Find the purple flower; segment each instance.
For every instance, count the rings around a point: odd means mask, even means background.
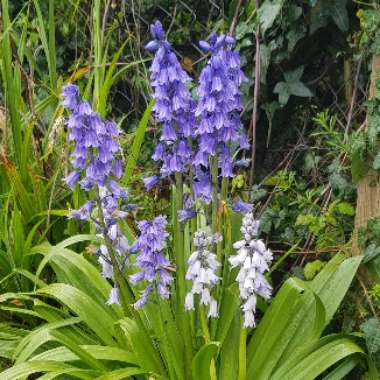
[[[201,169],[197,169],[196,179],[193,184],[193,189],[195,197],[195,198],[203,200],[204,202],[208,204],[211,202],[213,189],[212,186],[210,175],[210,173]]]
[[[203,51],[212,53],[206,66],[201,72],[198,89],[199,100],[195,112],[198,121],[196,131],[199,151],[195,155],[194,165],[200,165],[207,169],[209,165],[209,156],[218,156],[218,165],[221,177],[232,177],[233,160],[232,155],[232,147],[240,145],[241,149],[247,149],[247,143],[240,117],[242,105],[240,86],[246,79],[240,67],[240,56],[233,48],[235,42],[232,37],[223,35],[217,36],[214,32],[210,38],[209,42],[201,41],[200,46]]]
[[[63,101],[59,104],[62,106],[71,110],[73,110],[77,107],[78,103],[79,95],[79,91],[78,87],[72,84],[69,84],[62,87],[62,91]]]
[[[80,179],[80,174],[78,172],[74,171],[70,173],[65,179],[66,184],[72,189],[73,189],[75,185]]]
[[[235,163],[235,166],[238,167],[243,167],[247,168],[249,165],[251,160],[249,159],[244,158],[244,159],[237,160]]]
[[[149,295],[154,290],[153,286],[156,288],[160,297],[165,299],[169,297],[169,286],[173,280],[171,274],[167,269],[170,263],[163,252],[168,234],[166,230],[167,221],[165,216],[159,215],[151,221],[144,220],[137,223],[140,231],[140,235],[136,240],[131,248],[131,252],[139,252],[136,262],[142,271],[130,276],[130,281],[134,284],[146,280],[149,284],[142,294],[141,298],[134,304],[135,308],[139,308],[145,304]]]
[[[69,135],[69,139],[75,143],[74,149],[72,155],[71,162],[75,170],[66,178],[66,182],[71,189],[82,177],[80,183],[82,188],[88,191],[97,186],[104,186],[108,180],[114,176],[119,179],[122,175],[122,170],[120,161],[117,157],[120,153],[120,146],[116,139],[119,133],[115,123],[108,121],[103,121],[97,113],[93,111],[88,103],[80,100],[79,95],[79,90],[77,86],[70,84],[62,88],[62,94],[63,100],[61,104],[72,112],[67,122]]]
[[[161,23],[157,20],[155,23],[150,25],[150,30],[152,35],[155,40],[162,41],[164,38],[165,34]]]
[[[246,203],[242,201],[238,201],[236,202],[235,202],[232,208],[233,211],[243,214],[246,214],[252,212],[253,206],[252,204]]]
[[[160,22],[156,21],[150,28],[154,40],[150,42],[146,45],[147,50],[151,52],[156,51],[150,70],[151,75],[150,77],[152,86],[154,91],[153,96],[155,103],[153,110],[156,120],[163,125],[160,140],[161,141],[157,146],[154,155],[152,156],[153,160],[162,162],[161,173],[164,176],[168,176],[176,172],[184,172],[192,162],[192,152],[186,140],[192,135],[195,122],[194,115],[194,109],[195,105],[187,86],[191,79],[182,68],[176,56],[172,51],[169,43],[165,39],[164,31]]]
[[[68,217],[80,220],[89,220],[93,209],[94,203],[93,201],[89,201],[82,205],[80,209],[76,210],[71,210]]]
[[[195,210],[191,209],[182,209],[178,210],[178,219],[181,223],[193,218],[194,217],[198,214],[197,213]]]
[[[155,175],[151,176],[143,178],[144,185],[146,190],[149,191],[157,184],[159,180],[159,176]]]

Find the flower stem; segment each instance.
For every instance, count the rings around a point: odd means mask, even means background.
[[[227,199],[229,183],[229,178],[225,177],[223,177],[222,181],[221,198],[224,202]]]
[[[246,380],[246,347],[247,329],[242,326],[240,330],[239,347],[239,371],[238,380]]]
[[[210,343],[211,341],[210,334],[208,326],[207,317],[206,319],[205,309],[204,305],[200,305],[199,309],[200,313],[200,320],[204,338],[206,344]],[[216,368],[215,361],[216,360],[212,359],[210,365],[210,379],[213,380],[217,380],[217,373]]]
[[[184,336],[185,352],[187,373],[190,373],[193,353],[192,350],[192,341],[189,320],[184,308],[186,287],[185,278],[185,268],[184,245],[184,239],[182,227],[177,216],[177,211],[183,207],[183,179],[181,173],[175,173],[176,185],[176,204],[174,216],[174,242],[175,248],[176,270],[176,307],[180,328]]]
[[[211,156],[211,172],[213,189],[212,198],[212,227],[213,233],[217,233],[217,223],[218,201],[218,165],[217,156],[213,156],[212,158]]]

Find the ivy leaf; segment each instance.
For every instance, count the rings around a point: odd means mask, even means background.
[[[375,157],[373,163],[373,167],[375,170],[379,170],[380,168],[380,152],[378,152]]]
[[[293,50],[300,39],[301,40],[305,35],[305,31],[301,29],[291,29],[286,35],[286,37],[288,41],[288,50],[289,52],[293,51]]]
[[[281,106],[285,106],[288,101],[290,96],[292,95],[300,97],[311,97],[314,95],[309,88],[307,88],[305,84],[300,81],[304,70],[304,66],[300,66],[295,70],[284,73],[285,82],[278,82],[274,89],[274,93],[277,93],[279,96],[279,102]]]
[[[271,56],[271,50],[269,46],[267,45],[262,45],[260,48],[260,55],[261,61],[260,59],[261,65],[261,83],[265,84],[266,82],[266,78],[268,69],[270,64]]]
[[[238,24],[236,30],[236,34],[235,36],[238,41],[242,39],[247,35],[253,33],[254,28],[253,24],[250,24],[244,23],[243,22]]]
[[[289,85],[285,82],[281,82],[277,83],[274,89],[274,93],[278,94],[279,96],[279,102],[281,106],[285,106],[287,103],[291,94],[289,89]]]
[[[271,27],[278,16],[284,4],[284,0],[273,0],[275,1],[266,0],[261,6],[258,11],[261,27],[263,34]]]
[[[329,180],[331,187],[335,190],[344,191],[348,187],[348,183],[347,181],[341,174],[337,173],[334,173],[330,175]]]
[[[375,244],[376,243],[372,243],[368,245],[368,246],[365,250],[364,254],[363,263],[367,263],[372,260],[379,256],[380,252],[380,247]]]
[[[304,67],[303,65],[292,71],[289,71],[285,73],[284,74],[285,81],[289,83],[300,81],[304,71]]]
[[[347,0],[319,0],[316,1],[311,13],[311,19],[310,34],[314,33],[318,29],[327,25],[329,19],[335,22],[337,26],[342,32],[346,32],[349,27],[349,20],[348,13],[346,8]]]
[[[368,349],[371,354],[376,354],[380,349],[380,322],[373,318],[371,318],[361,325],[360,328],[363,331],[366,342]]]
[[[290,93],[293,95],[300,97],[311,97],[314,95],[313,94],[310,89],[305,86],[304,83],[300,82],[296,82],[289,84]]]
[[[327,4],[329,5],[330,15],[332,19],[333,19],[335,23],[342,32],[346,32],[348,30],[349,26],[349,22],[348,13],[346,7],[346,0],[336,0],[334,1],[328,0]]]

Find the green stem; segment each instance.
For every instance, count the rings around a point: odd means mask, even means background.
[[[301,241],[302,240],[298,240],[294,245],[277,260],[271,267],[267,275],[268,276],[274,272],[286,259],[288,257],[297,249]]]
[[[240,329],[239,348],[239,371],[238,380],[246,380],[246,347],[247,329],[243,327]]]
[[[211,158],[211,172],[213,189],[212,198],[212,227],[213,233],[217,233],[217,223],[218,201],[218,164],[217,157],[215,156]]]
[[[222,182],[221,199],[224,201],[226,201],[228,193],[229,183],[229,178],[225,177],[223,177]]]
[[[210,343],[211,341],[210,334],[208,326],[208,324],[205,312],[205,307],[204,305],[200,305],[199,309],[200,313],[200,320],[204,338],[206,344]],[[215,361],[216,360],[212,359],[210,365],[210,379],[213,380],[217,380],[217,373],[216,368]]]
[[[165,360],[167,369],[168,369],[170,380],[171,378],[176,379],[175,372],[175,368],[171,365],[172,361],[170,359],[171,354],[170,350],[170,346],[165,329],[164,324],[165,319],[163,315],[162,308],[162,301],[157,291],[157,287],[156,286],[155,295],[158,310],[157,315],[159,322],[160,335],[159,343],[161,347],[160,348],[165,355],[163,355],[163,359]]]
[[[176,185],[176,204],[174,216],[174,231],[175,247],[176,269],[176,308],[180,326],[184,336],[185,352],[187,373],[190,375],[193,352],[192,351],[192,341],[189,320],[188,316],[184,308],[186,287],[185,276],[184,238],[181,224],[178,219],[177,215],[177,211],[183,208],[183,179],[181,173],[175,173]]]

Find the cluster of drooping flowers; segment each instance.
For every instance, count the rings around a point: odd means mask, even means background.
[[[240,67],[240,56],[233,48],[235,42],[233,37],[212,33],[209,43],[201,40],[200,47],[206,52],[211,52],[211,57],[206,66],[201,72],[198,89],[199,100],[194,114],[198,117],[197,131],[199,150],[196,155],[196,162],[206,167],[210,164],[207,158],[211,155],[218,155],[218,162],[222,177],[232,177],[232,158],[229,146],[231,142],[239,143],[242,149],[249,148],[245,135],[242,130],[242,125],[239,114],[242,108],[240,85],[246,79]]]
[[[244,327],[255,327],[255,315],[257,296],[260,296],[266,299],[270,298],[272,289],[265,277],[264,273],[269,269],[269,265],[273,259],[271,251],[265,247],[265,243],[261,240],[256,238],[258,234],[259,221],[255,220],[252,213],[248,213],[244,217],[242,222],[241,231],[243,239],[234,243],[233,247],[237,250],[237,254],[228,258],[232,268],[241,267],[236,279],[239,285],[240,297],[243,302],[241,308],[244,314]]]
[[[148,281],[148,285],[144,290],[140,299],[134,305],[135,308],[140,308],[146,303],[150,294],[156,289],[161,298],[166,299],[170,296],[169,287],[173,279],[169,269],[171,264],[164,253],[165,244],[166,240],[169,235],[166,231],[166,227],[167,223],[166,216],[161,215],[156,217],[151,221],[144,220],[137,223],[140,231],[140,235],[135,241],[131,248],[131,252],[139,252],[136,262],[142,271],[130,276],[130,280],[134,285],[144,280]]]
[[[192,160],[193,154],[187,139],[192,135],[195,122],[194,119],[194,102],[186,85],[192,80],[190,78],[182,68],[176,56],[172,51],[169,43],[165,38],[164,31],[160,22],[156,21],[150,28],[152,35],[154,39],[146,45],[146,49],[150,52],[156,52],[150,69],[151,75],[151,84],[154,90],[153,97],[155,101],[153,109],[156,120],[162,124],[161,141],[156,147],[155,151],[152,158],[156,161],[162,161],[161,172],[162,176],[167,176],[177,172],[184,172],[188,167]]]
[[[186,275],[186,279],[192,281],[192,287],[190,291],[186,296],[185,301],[185,310],[194,310],[194,295],[200,295],[200,303],[209,306],[208,317],[218,317],[218,310],[217,301],[212,297],[211,293],[213,288],[220,280],[216,273],[218,269],[221,265],[215,254],[209,251],[210,246],[221,240],[221,236],[217,234],[211,236],[203,231],[196,231],[194,235],[194,246],[198,249],[192,253],[188,260],[188,269]]]
[[[240,87],[245,78],[240,66],[240,58],[238,52],[233,49],[235,42],[234,37],[223,35],[218,36],[212,32],[209,42],[201,41],[200,46],[204,52],[211,52],[211,56],[200,76],[198,90],[199,100],[195,111],[195,115],[198,121],[195,135],[197,136],[198,149],[193,162],[197,166],[196,171],[197,183],[194,190],[195,194],[206,201],[210,201],[212,188],[209,171],[209,156],[217,156],[220,173],[221,177],[233,177],[233,166],[232,149],[239,147],[246,150],[249,146],[239,117],[242,110],[242,104]]]
[[[161,23],[157,21],[149,27],[154,39],[146,45],[146,50],[156,53],[151,68],[151,83],[154,90],[153,97],[155,99],[154,112],[156,120],[162,124],[161,140],[158,144],[153,155],[153,159],[162,162],[161,175],[166,176],[177,172],[188,173],[191,166],[195,180],[193,189],[195,198],[200,199],[207,203],[211,202],[213,188],[210,176],[209,166],[210,156],[217,156],[218,168],[222,177],[233,177],[233,160],[232,155],[237,148],[248,149],[248,144],[240,119],[240,113],[242,109],[242,96],[240,87],[245,78],[240,66],[240,55],[234,48],[235,40],[231,36],[212,34],[209,42],[201,41],[200,46],[205,53],[211,52],[211,56],[206,66],[201,73],[197,91],[199,98],[197,102],[193,99],[187,86],[191,80],[183,69],[165,37]],[[151,176],[143,181],[147,189],[152,188],[158,181],[158,176]],[[192,145],[197,145],[197,151],[194,155],[188,140],[192,140]]]
[[[62,94],[63,100],[60,104],[71,111],[67,123],[69,134],[69,140],[74,141],[74,149],[71,156],[71,163],[74,169],[65,179],[68,186],[72,189],[78,182],[83,190],[89,191],[93,189],[97,190],[97,198],[87,202],[77,210],[71,210],[69,216],[79,220],[90,220],[94,222],[100,237],[108,241],[109,245],[118,255],[118,265],[124,264],[128,250],[128,241],[117,224],[118,220],[127,216],[129,205],[127,204],[128,196],[127,190],[119,185],[118,181],[123,175],[122,165],[119,157],[121,152],[119,143],[117,141],[119,130],[113,121],[103,121],[97,112],[93,111],[89,103],[80,99],[78,87],[72,84],[62,87]],[[98,249],[99,261],[102,266],[102,274],[107,278],[113,278],[113,268],[111,264],[111,258],[105,243]],[[118,303],[117,289],[113,287],[108,303]],[[98,209],[96,218],[92,216],[95,205]]]
[[[89,190],[97,186],[104,186],[107,180],[112,176],[116,178],[120,178],[122,174],[122,168],[121,161],[114,158],[120,151],[120,147],[116,139],[119,134],[118,128],[113,121],[104,121],[100,118],[99,114],[93,111],[89,103],[80,99],[79,94],[79,90],[77,86],[70,84],[62,87],[62,92],[63,100],[61,104],[72,112],[68,119],[67,123],[69,130],[69,140],[76,142],[72,155],[71,163],[74,169],[66,178],[67,185],[72,189],[78,181],[84,190]]]

